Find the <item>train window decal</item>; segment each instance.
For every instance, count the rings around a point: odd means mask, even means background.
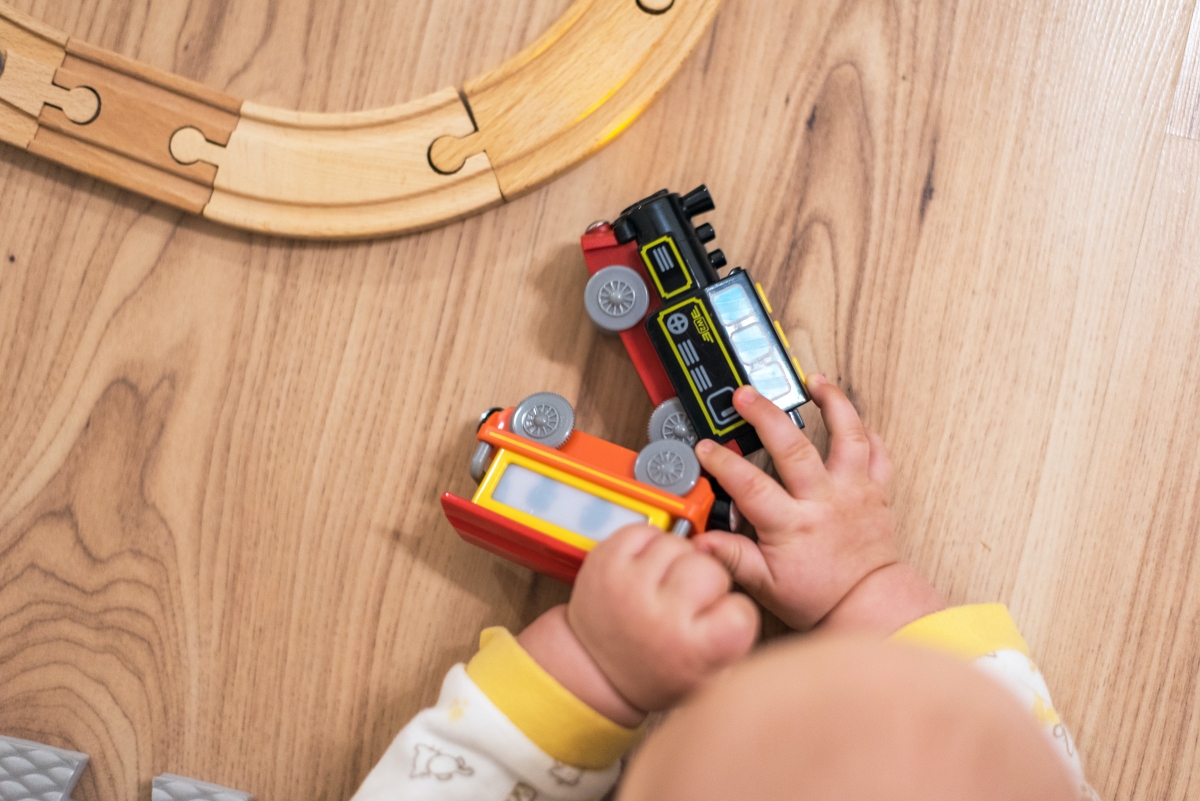
[[[730,355],[704,303],[700,298],[693,297],[660,311],[655,318],[663,339],[674,355],[683,371],[694,398],[714,435],[724,436],[747,424],[732,406],[733,392],[743,384],[734,361]]]
[[[650,275],[663,299],[668,299],[687,291],[693,286],[694,280],[674,240],[669,234],[647,244],[641,250],[642,258]]]
[[[518,509],[541,520],[571,531],[594,542],[600,542],[625,525],[648,522],[647,515],[635,512],[623,506],[517,464],[510,464],[493,490],[492,498],[513,509]]]
[[[764,396],[781,408],[788,409],[807,402],[808,398],[790,367],[794,366],[777,339],[783,335],[778,324],[769,320],[753,299],[754,290],[744,273],[738,273],[706,290],[715,313],[739,360],[750,383]]]
[[[500,451],[471,500],[479,506],[501,512],[517,521],[551,534],[561,540],[586,551],[624,525],[637,522],[648,523],[664,530],[671,528],[670,516],[665,512],[516,453]]]

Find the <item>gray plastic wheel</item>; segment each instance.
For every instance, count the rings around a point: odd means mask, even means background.
[[[650,297],[645,282],[637,272],[625,266],[615,265],[601,269],[590,278],[585,289],[585,307],[590,318],[597,327],[609,333],[616,333],[632,328],[644,318],[649,306]]]
[[[551,448],[561,447],[568,439],[573,431],[574,421],[574,412],[569,402],[557,393],[541,392],[527,397],[518,404],[512,416],[512,430],[516,434]]]
[[[691,448],[680,442],[665,439],[650,443],[640,451],[635,464],[635,477],[640,481],[667,492],[682,496],[691,490],[696,484],[701,474],[701,467]]]
[[[657,442],[665,439],[680,442],[690,447],[694,447],[698,439],[682,404],[678,398],[670,398],[662,403],[655,409],[650,418],[648,435],[650,442]]]
[[[488,442],[479,442],[470,462],[470,476],[477,484],[483,479],[492,460],[494,448]]]

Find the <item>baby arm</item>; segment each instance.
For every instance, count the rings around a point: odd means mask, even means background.
[[[594,549],[583,564],[568,606],[552,609],[528,627],[518,638],[533,658],[577,696],[610,719],[628,725],[639,725],[647,712],[665,710],[714,673],[749,652],[757,636],[759,621],[756,605],[744,595],[730,593],[731,576],[716,559],[696,550],[690,543],[649,526],[627,526]]]
[[[634,741],[646,713],[664,709],[749,650],[758,634],[758,611],[747,597],[730,593],[731,579],[720,563],[685,541],[648,526],[630,526],[598,545],[583,563],[569,604],[548,610],[515,638],[502,628],[484,631],[481,649],[467,666],[457,665],[446,678],[438,705],[419,714],[399,735],[362,785],[353,801],[408,801],[414,799],[576,800],[602,797],[617,779],[619,758]]]
[[[695,450],[703,465],[730,494],[757,531],[758,541],[732,533],[710,532],[695,538],[697,546],[719,558],[743,587],[793,628],[866,632],[891,636],[892,641],[928,646],[963,657],[1006,687],[1040,724],[1076,780],[1081,798],[1095,798],[1085,780],[1073,739],[1053,707],[1047,687],[1007,609],[996,603],[948,609],[939,594],[915,569],[899,561],[895,543],[895,521],[887,502],[892,466],[882,439],[865,428],[847,396],[821,376],[814,375],[806,382],[830,433],[829,455],[824,463],[813,445],[776,406],[745,386],[734,395],[735,408],[752,424],[772,457],[782,485],[733,452],[702,441]]]

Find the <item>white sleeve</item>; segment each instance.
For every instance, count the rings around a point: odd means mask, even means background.
[[[906,626],[891,637],[894,641],[930,647],[964,658],[1008,689],[1039,724],[1075,781],[1080,799],[1100,801],[1086,781],[1080,758],[1071,735],[1055,710],[1044,678],[1030,657],[1030,651],[1006,607],[1000,604],[973,604],[945,609],[927,616]]]
[[[428,799],[446,801],[584,801],[601,798],[614,784],[619,774],[619,762],[602,771],[583,770],[557,762],[539,748],[503,714],[469,677],[462,664],[454,666],[445,678],[437,704],[419,713],[398,735],[365,780],[351,801],[413,801]]]
[[[1054,708],[1049,689],[1041,672],[1029,657],[1017,650],[997,650],[974,659],[974,665],[1009,690],[1032,715],[1046,734],[1054,749],[1068,769],[1079,791],[1080,799],[1099,801],[1099,797],[1086,781],[1081,761],[1072,736]]]

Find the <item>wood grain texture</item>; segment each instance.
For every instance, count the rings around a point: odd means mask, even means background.
[[[1190,33],[1178,82],[1176,87],[1174,101],[1168,128],[1168,133],[1192,139],[1200,139],[1200,13],[1194,13]]]
[[[1195,798],[1200,791],[1200,732],[1197,634],[1200,630],[1200,456],[1198,449],[1200,399],[1200,281],[1200,141],[1172,136],[1165,143],[1117,340],[1111,380],[1101,390],[1100,426],[1108,435],[1098,439],[1079,478],[1091,503],[1079,513],[1081,530],[1106,533],[1103,543],[1088,541],[1071,556],[1077,566],[1053,592],[1055,607],[1085,606],[1094,610],[1090,620],[1076,614],[1080,634],[1097,642],[1120,639],[1131,647],[1079,661],[1080,685],[1068,688],[1074,704],[1084,703],[1081,686],[1121,688],[1111,708],[1093,710],[1079,722],[1095,762],[1111,764],[1105,783],[1108,798]],[[1124,741],[1145,741],[1145,749],[1135,755],[1125,753]]]
[[[440,491],[467,492],[473,423],[479,410],[549,388],[575,400],[581,429],[638,448],[651,408],[618,341],[595,335],[579,303],[587,274],[576,241],[584,226],[661,187],[711,186],[719,246],[765,285],[803,367],[836,377],[892,447],[898,471],[894,491],[906,553],[954,601],[1009,602],[1075,731],[1090,778],[1106,799],[1195,797],[1200,687],[1196,425],[1200,157],[1191,141],[1166,135],[1193,7],[1164,0],[1096,4],[1080,0],[797,3],[726,0],[711,30],[658,104],[605,152],[555,183],[476,218],[418,236],[357,244],[302,243],[233,233],[10,150],[0,155],[0,688],[0,731],[90,753],[79,801],[146,798],[150,776],[167,770],[254,792],[260,799],[347,798],[408,717],[433,700],[445,669],[469,655],[483,625],[519,627],[566,592],[459,542],[437,508]],[[75,36],[236,95],[280,106],[331,112],[400,104],[498,64],[541,35],[568,4],[511,0],[332,3],[26,0],[21,9]]]

